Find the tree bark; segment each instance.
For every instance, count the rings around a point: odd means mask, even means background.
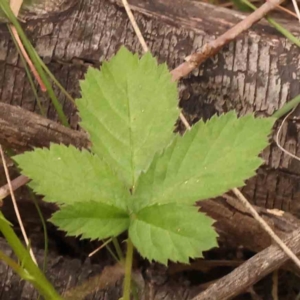
[[[67,146],[71,144],[80,149],[89,147],[90,143],[86,134],[82,132],[72,130],[61,125],[56,122],[43,118],[36,114],[18,107],[5,104],[0,102],[0,144],[4,145],[18,152],[27,150],[31,150],[35,147],[49,147],[50,142],[58,144],[63,143]]]

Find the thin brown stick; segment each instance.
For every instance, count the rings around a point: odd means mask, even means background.
[[[149,50],[149,49],[141,32],[135,19],[127,0],[122,0],[122,3],[126,11],[128,17],[133,27],[137,37],[142,47],[144,52],[148,52]],[[182,112],[180,110],[180,114],[179,116],[186,129],[190,130],[191,128],[188,122]]]
[[[18,16],[20,9],[23,3],[23,0],[10,0],[10,6],[12,11],[16,17]]]
[[[15,191],[22,186],[23,186],[27,183],[28,183],[29,180],[30,179],[23,175],[20,175],[20,176],[11,181],[12,190]],[[10,191],[9,184],[6,184],[0,188],[0,200],[3,199],[9,195],[10,195]]]
[[[188,75],[190,73],[202,63],[207,59],[218,53],[220,49],[233,40],[239,35],[243,32],[247,30],[252,26],[263,18],[267,14],[274,9],[284,1],[282,0],[267,0],[264,4],[243,20],[230,29],[226,32],[214,40],[206,44],[202,47],[201,51],[191,54],[189,60],[183,63],[171,71],[174,80],[178,80],[183,77]]]
[[[300,13],[297,1],[296,0],[292,0],[293,5],[298,19],[300,23]]]
[[[270,273],[282,266],[289,258],[277,245],[272,245],[267,248],[246,261],[246,262],[227,275],[220,279],[214,284],[210,286],[203,292],[194,297],[193,300],[213,300],[220,299],[225,300],[233,298],[250,287]],[[291,248],[293,252],[298,253],[300,252],[300,229],[298,229],[285,237],[283,241]]]
[[[280,5],[277,5],[276,7],[277,9],[282,11],[296,18],[298,18],[296,14],[288,9]]]
[[[287,155],[299,161],[300,161],[300,157],[297,156],[292,153],[284,148],[280,143],[279,138],[280,140],[280,135],[284,125],[291,114],[295,111],[296,107],[290,111],[285,117],[282,122],[278,130],[275,138],[275,142],[279,149],[285,153]]]
[[[13,25],[10,25],[10,27],[12,34],[13,34],[16,41],[24,58],[26,61],[32,73],[40,86],[41,90],[44,92],[48,91],[47,90],[45,86],[34,65],[28,55],[23,45],[18,33],[16,29]]]
[[[148,52],[149,50],[149,49],[141,32],[141,31],[138,26],[135,19],[133,14],[131,10],[127,0],[122,0],[122,3],[126,11],[128,17],[134,29],[136,36],[137,36],[140,43],[142,47],[144,52]]]
[[[33,261],[37,264],[37,262],[31,247],[30,246],[29,240],[23,224],[22,220],[18,207],[12,186],[10,178],[9,173],[6,162],[4,154],[4,152],[1,145],[0,146],[0,155],[2,160],[5,173],[9,188],[12,199],[13,204],[14,208],[17,218],[21,231],[25,241],[26,245],[29,249],[30,255]]]
[[[92,257],[94,255],[103,248],[109,243],[112,241],[112,238],[109,239],[101,244],[100,246],[89,254],[88,257]]]
[[[232,190],[237,197],[244,205],[255,219],[261,226],[270,236],[276,243],[286,254],[299,268],[300,270],[300,261],[297,257],[276,234],[268,224],[261,218],[257,212],[244,196],[237,188],[235,188]]]

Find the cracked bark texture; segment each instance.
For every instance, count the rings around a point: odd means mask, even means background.
[[[201,67],[179,83],[180,103],[189,121],[193,123],[201,118],[208,119],[214,114],[234,109],[241,115],[252,112],[260,116],[269,116],[293,97],[300,93],[299,79],[300,75],[300,50],[270,27],[266,22],[262,21],[238,39],[227,46],[216,56],[206,61]],[[103,60],[110,58],[123,44],[133,51],[141,52],[141,48],[125,13],[117,0],[81,0],[66,13],[50,19],[28,21],[24,28],[41,56],[60,81],[75,98],[79,96],[78,80],[82,78],[88,65],[100,66]],[[132,7],[141,30],[152,52],[160,62],[167,62],[170,69],[180,64],[187,55],[235,24],[245,16],[239,13],[197,2],[185,0],[161,0],[145,1],[131,0]],[[300,215],[299,162],[282,153],[273,142],[263,154],[266,163],[260,168],[256,177],[249,180],[243,191],[250,200],[257,205],[269,208],[277,208]],[[4,24],[0,25],[0,98],[3,102],[21,106],[30,111],[39,112],[19,58]],[[281,142],[288,150],[299,157],[299,119],[296,111],[293,118],[284,126]],[[78,128],[78,117],[72,105],[56,87],[55,89],[73,128]],[[49,119],[57,120],[57,116],[47,96],[40,94]],[[297,22],[281,22],[298,37],[300,29]]]

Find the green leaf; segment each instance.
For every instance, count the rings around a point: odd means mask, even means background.
[[[72,146],[68,147],[61,145],[52,144],[49,149],[35,149],[35,151],[25,153],[14,157],[14,159],[22,170],[22,173],[31,179],[30,185],[36,193],[45,195],[45,201],[69,204],[78,202],[91,201],[101,202],[116,205],[117,207],[124,208],[126,204],[124,198],[129,197],[129,192],[107,165],[96,156],[85,150],[81,152]]]
[[[154,260],[167,265],[168,259],[177,262],[189,263],[189,258],[202,257],[202,252],[218,245],[216,239],[217,235],[212,226],[213,220],[202,213],[198,212],[196,207],[188,205],[176,204],[172,204],[156,205],[158,204],[145,208],[138,212],[135,217],[131,222],[129,229],[129,235],[134,245],[142,256],[150,260]]]
[[[161,150],[169,144],[174,137],[173,131],[175,122],[178,116],[177,100],[178,100],[176,84],[171,81],[171,76],[165,64],[157,65],[156,59],[152,57],[150,53],[145,54],[141,59],[129,52],[126,48],[122,47],[120,51],[108,62],[104,62],[101,71],[91,68],[87,72],[85,79],[81,84],[82,98],[76,101],[82,121],[81,126],[89,133],[93,146],[92,151],[102,158],[115,169],[129,188],[134,186],[141,172],[147,169],[155,153]]]
[[[60,228],[62,230],[66,231],[69,236],[77,236],[82,235],[82,238],[97,239],[102,239],[114,236],[117,236],[124,231],[128,229],[130,221],[129,216],[124,210],[118,208],[118,207],[102,203],[92,202],[78,202],[71,205],[64,206],[57,212],[53,215],[50,221]]]
[[[135,210],[154,203],[165,203],[172,202],[192,204],[196,201],[220,195],[235,187],[243,186],[245,180],[255,175],[255,170],[261,165],[262,161],[257,155],[268,145],[268,137],[275,119],[269,118],[255,119],[253,115],[248,115],[238,119],[234,111],[218,117],[214,117],[206,123],[200,122],[182,137],[178,136],[170,146],[160,155],[156,155],[148,171],[140,177],[131,206]]]

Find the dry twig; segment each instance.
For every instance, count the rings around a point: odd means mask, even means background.
[[[289,156],[299,161],[300,161],[300,158],[284,148],[280,143],[279,138],[280,140],[280,134],[282,130],[283,126],[284,125],[286,121],[294,111],[296,108],[296,107],[288,113],[283,120],[278,130],[276,135],[275,142],[279,149]]]
[[[127,0],[122,0],[122,3],[125,9],[129,19],[132,25],[140,43],[142,47],[144,52],[148,52],[149,50],[149,49],[141,32],[137,24],[133,14],[131,10]],[[191,128],[188,122],[182,112],[180,110],[180,115],[179,115],[182,122],[187,129],[191,129]]]
[[[213,56],[218,53],[220,49],[233,40],[239,35],[243,32],[247,30],[253,25],[259,21],[268,13],[274,9],[284,1],[282,0],[267,0],[264,4],[243,20],[214,40],[206,44],[202,47],[201,51],[194,53],[189,56],[189,60],[183,63],[171,71],[174,80],[178,80],[183,77],[188,75],[190,73],[208,58]]]
[[[300,14],[297,1],[296,0],[292,0],[293,5],[297,16],[300,23]]]
[[[21,175],[15,179],[11,181],[11,185],[14,192],[16,190],[19,188],[27,183],[28,183],[29,180],[30,179],[23,175]],[[10,195],[10,191],[9,184],[6,184],[0,188],[0,199],[3,199],[9,195]]]
[[[270,273],[277,269],[289,259],[285,252],[284,252],[276,245],[272,245],[254,256],[248,260],[243,264],[227,275],[220,279],[214,284],[210,286],[203,292],[192,299],[194,300],[213,300],[220,299],[224,300],[231,299],[247,289]],[[284,243],[296,253],[300,253],[300,229],[299,228],[284,238]]]
[[[237,188],[235,188],[232,190],[237,197],[244,205],[255,219],[262,227],[271,237],[276,243],[286,254],[299,268],[300,270],[300,261],[297,257],[283,242],[275,233],[269,225],[261,218],[257,212],[244,196]]]
[[[5,173],[9,188],[12,199],[13,204],[14,208],[22,234],[24,238],[26,245],[29,249],[30,254],[33,261],[37,264],[37,262],[33,252],[31,248],[22,220],[17,204],[14,194],[14,193],[10,178],[9,173],[4,155],[4,152],[1,145],[0,146],[0,155],[2,160]]]
[[[34,65],[28,55],[24,47],[22,42],[16,29],[13,25],[9,25],[10,30],[13,35],[16,42],[17,43],[22,54],[29,67],[37,81],[40,86],[41,89],[44,93],[47,90]],[[23,2],[23,0],[10,0],[10,6],[12,11],[17,18],[18,15]]]

